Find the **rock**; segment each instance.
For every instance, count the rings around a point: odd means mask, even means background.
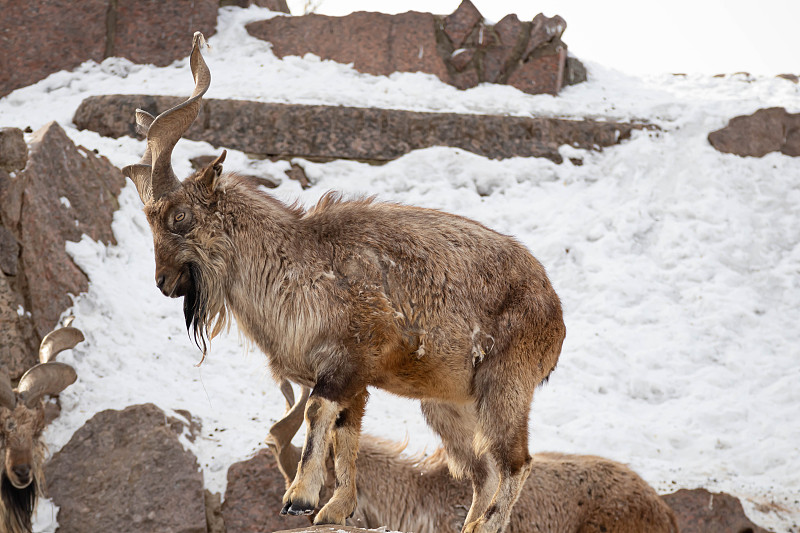
[[[30,316],[24,310],[22,298],[12,288],[7,277],[0,272],[0,333],[0,371],[5,371],[13,379],[18,379],[28,369],[38,363],[37,353],[39,340],[34,331],[34,326]]]
[[[152,404],[129,406],[122,411],[108,410],[96,414],[76,431],[68,443],[54,455],[45,468],[49,496],[60,508],[58,516],[59,530],[74,533],[93,533],[101,531],[196,533],[207,533],[202,474],[193,455],[184,449],[164,412]]]
[[[526,93],[535,94],[547,93],[555,95],[561,89],[564,78],[564,67],[566,59],[566,49],[556,44],[555,48],[539,55],[523,61],[508,77],[507,83]]]
[[[465,90],[476,86],[481,82],[479,72],[474,68],[470,68],[462,71],[453,73],[451,80],[452,85],[459,89]]]
[[[790,114],[784,108],[774,107],[759,110],[751,115],[735,117],[731,119],[726,127],[710,133],[707,138],[714,148],[725,153],[731,153],[741,156],[761,157],[771,152],[778,151],[791,156],[800,156],[800,113]]]
[[[413,150],[435,146],[458,147],[489,158],[528,157],[546,157],[559,163],[563,160],[557,149],[564,144],[584,149],[596,149],[614,145],[628,138],[633,130],[653,127],[637,124],[489,115],[465,115],[449,113],[425,113],[387,109],[275,104],[237,100],[210,100],[205,100],[201,116],[186,133],[186,138],[264,156],[290,158],[352,159],[378,162],[392,160]],[[134,95],[110,95],[86,98],[76,111],[74,122],[79,127],[114,137],[131,134],[134,111],[138,107],[155,114],[181,102],[183,98]]]
[[[113,213],[118,207],[117,196],[125,183],[121,172],[112,165],[107,160],[82,147],[76,147],[57,123],[52,122],[34,133],[30,145],[30,156],[26,168],[14,178],[14,186],[21,188],[21,200],[17,223],[6,227],[19,228],[16,236],[21,248],[20,263],[26,280],[28,309],[31,313],[39,337],[43,336],[55,326],[62,312],[73,303],[68,294],[76,295],[88,289],[88,278],[74,263],[65,250],[65,241],[79,241],[83,233],[95,240],[115,244],[111,224]],[[17,214],[12,205],[11,212],[3,212],[3,220],[13,220]]]
[[[189,54],[192,33],[199,29],[208,37],[215,32],[219,0],[175,0],[168,2],[157,2],[150,0],[84,0],[76,10],[73,3],[65,0],[28,0],[23,2],[7,1],[1,2],[3,15],[0,19],[0,42],[3,52],[0,56],[0,98],[17,88],[32,84],[59,70],[71,70],[87,60],[102,61],[105,57],[120,56],[141,63],[153,63],[162,67]],[[260,0],[266,3],[278,3],[283,0]]]
[[[155,2],[151,0],[110,0],[109,32],[106,38],[105,57],[117,56],[127,58],[136,63],[150,63],[160,66],[165,66],[178,59],[186,58],[191,50],[191,37],[195,31],[202,31],[207,39],[215,33],[219,0],[173,0],[166,2]]]
[[[204,500],[206,516],[207,533],[226,533],[226,530],[222,514],[221,503],[221,498],[219,493],[211,493],[207,488],[204,492]]]
[[[5,274],[11,276],[16,276],[18,271],[19,249],[19,245],[13,233],[4,227],[0,225],[0,269]]]
[[[202,155],[190,159],[190,163],[193,169],[196,171],[204,168],[216,159],[217,155]]]
[[[794,157],[800,156],[800,124],[799,115],[795,115],[795,119],[790,122],[794,123],[787,129],[785,142],[781,148],[781,152],[786,155]]]
[[[199,170],[205,167],[215,160],[219,155],[203,155],[190,159],[190,163],[194,170]],[[279,186],[280,182],[270,178],[259,176],[245,174],[239,173],[239,174],[250,178],[266,188],[275,188]],[[286,171],[287,175],[292,171]]]
[[[800,77],[797,76],[799,75],[788,73],[784,73],[782,74],[778,74],[776,77],[784,79],[792,82],[796,84],[800,82]]]
[[[549,18],[540,13],[533,19],[530,29],[528,41],[522,56],[523,60],[528,59],[531,54],[537,49],[549,43],[560,41],[560,38],[566,28],[566,21],[561,17],[557,15],[553,17]]]
[[[279,531],[275,531],[275,533],[374,533],[377,531],[385,531],[388,533],[392,533],[387,530],[363,529],[359,527],[341,526],[310,526],[308,527],[303,527],[296,529],[283,529]]]
[[[519,54],[516,50],[518,42],[520,42],[525,26],[513,13],[502,18],[493,28],[497,38],[494,45],[486,48],[483,59],[483,80],[492,83],[505,83],[508,73],[513,70],[512,66]]]
[[[567,56],[565,66],[564,85],[575,85],[587,81],[587,70],[580,60],[574,57]]]
[[[682,489],[662,497],[676,514],[681,533],[767,533],[767,531],[750,521],[745,514],[739,500],[731,495],[724,493],[712,493],[703,488],[691,490]]]
[[[453,14],[441,17],[426,13],[411,12],[395,15],[359,12],[343,17],[329,17],[314,14],[296,17],[277,17],[248,24],[247,29],[251,35],[271,42],[274,55],[280,58],[290,55],[302,56],[310,52],[322,58],[353,65],[356,70],[373,75],[387,75],[393,72],[425,72],[435,75],[442,81],[461,89],[468,89],[482,82],[505,83],[513,76],[513,86],[532,94],[549,93],[555,95],[564,83],[565,44],[559,40],[567,24],[560,16],[548,18],[540,14],[531,22],[522,22],[514,15],[505,16],[495,27],[485,24],[482,16],[470,0],[464,0]],[[581,77],[575,76],[571,80],[576,83]]]
[[[15,128],[0,128],[0,170],[12,172],[24,169],[28,158],[27,147],[22,130]]]
[[[475,56],[475,49],[459,49],[452,54],[448,62],[459,72],[463,71],[472,61]]]
[[[344,17],[335,17],[313,14],[296,17],[274,17],[270,19],[251,23],[246,26],[248,32],[255,37],[272,42],[272,52],[280,58],[290,55],[314,54],[322,58],[344,63],[352,63],[354,68],[360,72],[376,75],[388,75],[396,71],[407,72],[428,72],[447,82],[448,74],[443,60],[438,53],[435,27],[436,21],[433,15],[414,11],[396,15],[367,12],[356,12]]]
[[[6,228],[13,229],[17,228],[19,223],[22,206],[22,197],[24,186],[24,181],[17,176],[12,176],[7,172],[0,169],[0,221]]]
[[[451,41],[453,47],[457,49],[461,47],[476,26],[483,18],[481,14],[470,0],[463,0],[457,9],[451,14],[445,17],[443,21],[443,28],[445,33]]]
[[[2,15],[0,19],[0,49],[4,50],[0,56],[0,98],[17,88],[32,84],[59,70],[71,70],[87,60],[103,61],[104,56],[108,0],[88,0],[81,2],[80,9],[76,9],[74,4],[66,0],[27,0],[22,2],[12,1],[2,1]]]
[[[272,11],[281,12],[288,14],[290,13],[286,0],[219,0],[220,7],[231,6],[236,6],[244,8],[248,7],[251,5],[256,5],[260,7],[264,7]]]
[[[311,183],[306,174],[303,167],[292,162],[290,170],[285,172],[287,176],[291,179],[299,182],[302,189],[307,189],[311,187]]]
[[[282,506],[282,498],[285,491],[285,482],[271,453],[267,450],[260,450],[252,459],[230,465],[227,477],[227,488],[222,509],[223,516],[227,533],[259,533],[309,525],[308,517],[289,516],[281,516],[279,512]]]

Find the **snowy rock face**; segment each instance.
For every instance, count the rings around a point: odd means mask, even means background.
[[[115,242],[111,227],[112,212],[118,207],[116,197],[124,183],[121,173],[105,159],[84,148],[75,146],[60,127],[54,122],[43,127],[32,136],[30,146],[26,145],[21,129],[5,128],[0,132],[0,287],[0,327],[5,335],[0,345],[0,364],[14,379],[36,362],[35,354],[40,338],[54,327],[61,314],[73,302],[69,294],[76,295],[88,289],[88,278],[66,253],[65,244],[66,240],[79,241],[83,233],[108,244]]]
[[[177,436],[189,425],[171,417],[152,404],[130,406],[122,411],[106,410],[93,416],[51,460],[45,469],[49,495],[60,508],[58,516],[59,531],[94,533],[101,531],[119,531],[149,533],[157,531],[170,531],[174,533],[206,533],[206,526],[203,479],[195,457],[183,448]]]
[[[41,337],[54,327],[62,313],[72,302],[68,294],[76,295],[88,289],[88,278],[65,252],[65,241],[79,241],[83,234],[108,244],[116,243],[111,227],[111,219],[118,206],[117,197],[124,183],[121,173],[103,157],[99,157],[86,148],[76,147],[57,123],[51,122],[33,134],[30,144],[30,155],[24,170],[13,177],[9,175],[0,177],[0,215],[4,226],[14,234],[21,248],[18,267],[20,271],[16,276],[23,304],[31,313],[37,334]]]

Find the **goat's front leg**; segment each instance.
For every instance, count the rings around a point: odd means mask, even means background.
[[[358,453],[361,424],[368,395],[365,389],[349,403],[348,407],[341,412],[336,420],[333,432],[335,475],[336,482],[334,492],[330,500],[320,511],[314,521],[315,524],[331,524],[344,525],[346,519],[352,516],[355,511],[357,502],[356,475],[356,458]]]
[[[340,403],[317,393],[319,387],[315,387],[310,396],[305,411],[305,417],[307,432],[303,449],[295,478],[283,498],[283,507],[280,514],[303,515],[310,515],[314,513],[318,503],[320,490],[326,475],[325,462],[330,444],[331,431],[341,409]]]

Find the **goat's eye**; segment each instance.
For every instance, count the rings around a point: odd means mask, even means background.
[[[172,232],[183,235],[190,229],[189,227],[192,219],[190,212],[182,208],[178,208],[172,214],[172,218],[168,225]]]
[[[11,432],[15,429],[16,425],[15,421],[12,419],[8,419],[5,424],[5,429],[7,432]]]

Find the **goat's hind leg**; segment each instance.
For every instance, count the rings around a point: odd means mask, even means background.
[[[499,472],[499,484],[495,485],[496,491],[487,509],[473,521],[466,520],[462,533],[496,533],[503,532],[510,518],[512,509],[517,500],[532,467],[532,459],[528,451],[528,420],[532,391],[528,392],[524,384],[511,382],[504,388],[491,387],[482,389],[484,394],[478,399],[478,439],[475,444],[479,449],[487,451],[495,459]]]
[[[424,399],[422,403],[422,411],[428,424],[441,438],[447,455],[449,469],[454,478],[467,477],[472,481],[473,497],[465,523],[471,522],[478,518],[488,507],[497,488],[498,480],[496,469],[490,457],[485,454],[481,456],[476,455],[473,445],[474,435],[476,427],[476,413],[473,405],[456,405]]]
[[[333,431],[334,458],[336,483],[333,495],[326,505],[322,508],[314,520],[314,524],[333,524],[344,525],[347,518],[351,517],[355,511],[357,503],[356,472],[356,460],[359,444],[361,425],[368,394],[365,390],[364,393],[356,397],[339,415],[336,420]]]

